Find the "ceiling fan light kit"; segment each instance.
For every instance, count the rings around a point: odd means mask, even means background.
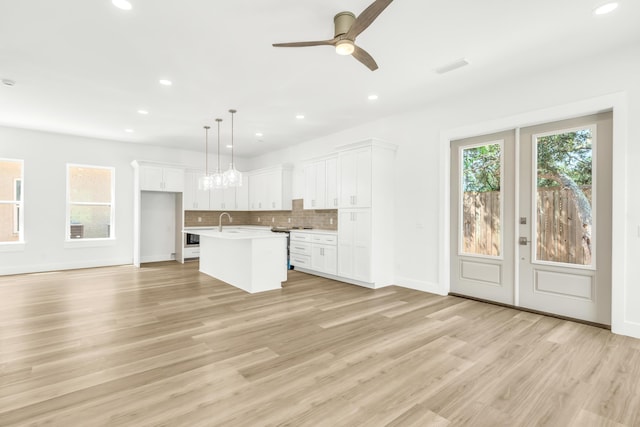
[[[334,46],[337,53],[341,55],[351,55],[360,62],[372,71],[374,71],[379,67],[371,55],[363,49],[356,45],[355,41],[357,36],[370,26],[373,22],[393,0],[375,0],[357,17],[351,12],[346,11],[338,13],[334,17],[334,38],[329,40],[310,41],[304,42],[278,43],[272,45],[275,47],[300,47],[319,46],[323,45]]]

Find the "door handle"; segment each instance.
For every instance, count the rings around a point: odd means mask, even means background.
[[[525,246],[532,241],[528,240],[527,241],[527,237],[519,237],[519,245],[521,245]]]

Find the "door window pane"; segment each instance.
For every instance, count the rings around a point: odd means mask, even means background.
[[[114,173],[113,168],[73,165],[68,165],[68,208],[67,235],[69,239],[95,239],[112,237],[113,229],[113,193]]]
[[[537,185],[536,204],[536,260],[583,265],[591,265],[594,251],[592,238],[593,234],[592,190],[593,180],[593,128],[586,128],[577,130],[560,132],[547,135],[534,135],[536,154],[536,181]]]
[[[495,256],[500,256],[502,241],[501,233],[502,213],[501,192],[502,180],[502,144],[499,142],[486,145],[463,148],[461,157],[462,187],[461,195],[462,199],[460,205],[462,209],[461,220],[462,233],[461,252],[467,254]]]
[[[23,162],[19,160],[0,159],[0,242],[17,242],[23,240],[23,224],[22,199],[23,195],[22,186]]]

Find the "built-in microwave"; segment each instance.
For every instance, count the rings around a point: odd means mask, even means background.
[[[198,246],[199,244],[199,234],[185,233],[185,246]]]

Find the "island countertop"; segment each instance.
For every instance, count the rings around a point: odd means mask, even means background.
[[[184,229],[182,233],[196,234],[200,236],[209,237],[220,239],[238,240],[239,239],[283,239],[287,237],[283,235],[284,234],[271,232],[269,228],[260,229],[244,228],[224,227],[222,232],[218,231],[218,227],[211,227],[201,228],[189,227],[188,229]]]

